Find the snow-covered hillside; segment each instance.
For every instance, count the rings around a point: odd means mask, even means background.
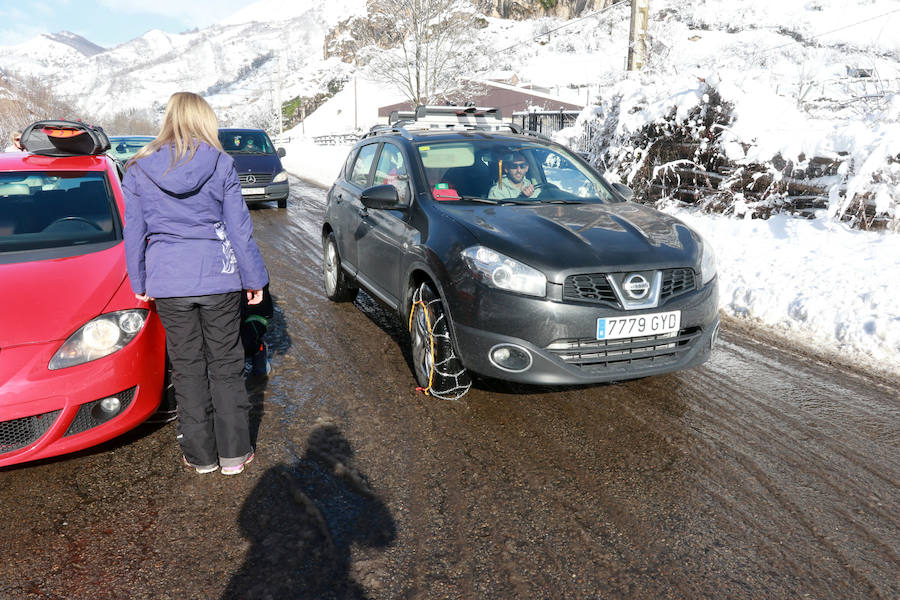
[[[131,108],[161,111],[172,92],[187,90],[203,93],[215,108],[224,125],[254,125],[275,129],[278,101],[286,101],[298,95],[312,95],[318,92],[322,78],[338,76],[349,68],[335,59],[323,60],[323,38],[337,21],[364,11],[365,0],[335,0],[325,3],[291,2],[276,0],[260,0],[202,30],[175,34],[154,30],[114,48],[97,53],[83,52],[55,36],[45,35],[15,46],[0,47],[0,68],[24,75],[35,75],[55,82],[54,87],[64,99],[101,118]]]

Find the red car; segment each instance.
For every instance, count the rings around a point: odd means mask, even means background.
[[[101,130],[79,123],[49,120],[28,126],[21,139],[27,151],[0,154],[0,315],[0,467],[50,457],[91,447],[133,429],[155,413],[163,396],[165,372],[165,342],[163,326],[150,306],[135,299],[127,276],[123,240],[124,201],[114,161],[103,154],[110,144]]]

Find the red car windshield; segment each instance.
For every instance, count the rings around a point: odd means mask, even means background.
[[[21,172],[0,172],[0,254],[55,248],[72,247],[116,240],[118,236],[117,215],[114,211],[104,174],[100,172],[52,172],[25,171]]]

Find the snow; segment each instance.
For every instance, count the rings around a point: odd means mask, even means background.
[[[859,231],[826,219],[804,220],[781,214],[768,219],[737,219],[676,209],[666,209],[702,234],[716,248],[720,290],[720,310],[733,317],[748,319],[761,328],[796,340],[799,344],[824,353],[844,357],[847,362],[900,374],[900,271],[900,236],[891,233]]]

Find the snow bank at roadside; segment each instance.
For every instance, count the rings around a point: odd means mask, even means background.
[[[824,219],[806,220],[780,215],[767,219],[736,219],[675,208],[666,210],[699,231],[716,249],[720,287],[720,309],[727,314],[744,319],[813,349],[841,356],[846,363],[900,374],[900,260],[900,236],[891,233],[859,231]]]
[[[303,179],[327,188],[331,186],[335,179],[348,154],[350,147],[341,145],[335,146],[316,145],[311,138],[292,135],[291,141],[284,145],[287,154],[282,160],[283,165],[287,171]]]

